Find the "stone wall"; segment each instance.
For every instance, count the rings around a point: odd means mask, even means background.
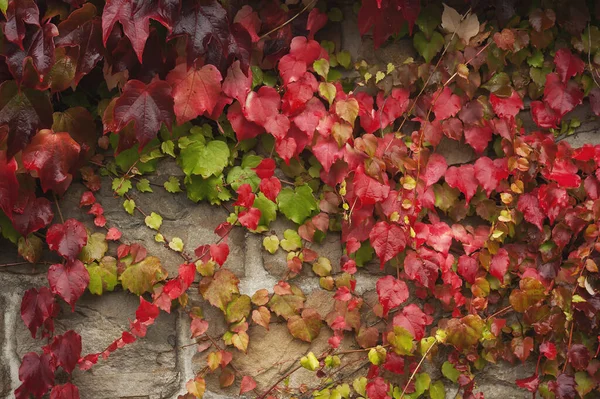
[[[201,366],[206,353],[197,353],[189,338],[189,317],[176,310],[169,314],[162,313],[146,337],[118,351],[87,372],[75,371],[73,378],[84,399],[124,398],[173,399],[185,391],[185,384]],[[14,389],[19,385],[18,370],[22,354],[38,350],[41,342],[33,340],[19,317],[21,297],[28,288],[46,285],[47,265],[20,265],[0,268],[0,344],[0,398],[12,398]],[[250,346],[247,354],[237,352],[232,363],[240,372],[256,378],[260,392],[271,385],[290,369],[296,366],[300,357],[311,351],[318,354],[326,350],[328,333],[326,328],[311,345],[291,338],[284,323],[274,320],[268,331],[261,327],[250,326]],[[87,293],[78,301],[74,312],[64,305],[56,322],[57,334],[72,328],[83,336],[83,353],[101,351],[125,330],[137,307],[138,299],[125,291],[117,290],[100,297]],[[184,194],[169,194],[159,188],[152,194],[134,194],[137,204],[147,212],[157,211],[165,218],[161,229],[166,235],[181,237],[189,249],[214,241],[213,229],[228,216],[223,208],[190,202]],[[231,251],[226,266],[240,278],[240,292],[251,295],[258,289],[265,288],[272,292],[273,286],[287,271],[284,253],[271,255],[262,250],[261,237],[236,228],[228,238]],[[150,254],[159,257],[171,275],[175,274],[180,260],[175,254],[155,242],[152,233],[144,224],[143,218],[129,216],[122,208],[120,199],[113,198],[109,181],[105,180],[97,198],[104,207],[108,224],[119,228],[127,242],[139,242],[147,248]],[[369,39],[361,40],[352,13],[345,10],[346,19],[341,30],[325,33],[339,46],[350,51],[355,59],[362,57],[373,63],[401,62],[412,53],[412,46],[397,41],[374,53]],[[530,364],[515,366],[502,364],[488,367],[475,378],[486,398],[529,398],[530,394],[515,387],[514,380],[531,374],[534,366]],[[316,308],[323,316],[330,311],[332,294],[318,288],[318,279],[306,269],[295,281],[307,295],[307,307]],[[577,146],[587,143],[600,143],[599,125],[592,118],[588,107],[582,106],[572,112],[583,122],[576,134],[566,140]],[[220,311],[203,302],[192,286],[191,302],[203,308],[205,316],[210,322],[209,334],[218,338],[227,330]],[[59,203],[65,218],[75,217],[81,220],[92,220],[78,208],[79,197],[85,188],[75,183]],[[376,282],[379,271],[377,265],[357,274],[357,289],[369,303],[374,303]],[[474,157],[472,150],[449,141],[441,144],[437,150],[446,156],[450,165],[471,161]],[[313,248],[320,254],[328,257],[334,267],[338,267],[341,250],[338,235],[330,234],[322,244]],[[209,376],[207,398],[236,398],[239,385],[219,391],[217,378]],[[152,183],[161,184],[170,176],[182,175],[180,169],[171,161],[162,162],[155,176],[148,177]],[[0,237],[0,265],[20,261],[15,247]],[[290,378],[290,386],[297,387],[304,383],[314,385],[314,375],[301,369]],[[272,226],[280,237],[289,224],[278,219]],[[426,364],[425,369],[435,378],[440,378],[439,365]],[[527,111],[522,115],[528,129],[534,128]],[[448,397],[453,399],[456,388],[448,386]],[[352,348],[352,338],[342,344]],[[355,370],[365,365],[356,363]],[[356,371],[348,368],[348,375]]]

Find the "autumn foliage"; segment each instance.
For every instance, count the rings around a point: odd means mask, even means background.
[[[600,260],[600,145],[574,148],[563,139],[581,124],[570,112],[584,102],[600,117],[600,9],[583,1],[525,4],[481,2],[453,7],[414,0],[364,0],[356,11],[360,35],[371,35],[375,49],[397,39],[414,46],[415,55],[398,64],[370,65],[319,36],[341,21],[343,11],[326,1],[286,5],[274,0],[241,5],[237,2],[161,0],[53,1],[1,0],[0,74],[0,229],[27,262],[38,263],[45,247],[55,255],[47,271],[48,286],[29,289],[22,298],[21,317],[34,338],[46,340],[40,351],[23,355],[16,398],[79,398],[75,383],[58,383],[54,375],[89,369],[115,351],[144,337],[160,313],[178,307],[190,315],[190,335],[207,355],[206,364],[186,386],[184,398],[203,397],[206,373],[218,373],[221,387],[239,384],[240,393],[264,398],[296,393],[282,384],[264,388],[234,368],[234,352],[251,350],[250,324],[269,329],[270,321],[284,321],[293,337],[310,343],[320,334],[329,334],[330,352],[302,357],[298,365],[316,373],[315,385],[298,389],[320,398],[444,398],[446,382],[456,383],[463,398],[482,398],[475,374],[489,363],[532,361],[536,372],[515,381],[516,386],[545,398],[593,398],[600,382],[600,286],[597,273]],[[140,305],[121,335],[102,352],[82,354],[82,336],[71,330],[57,335],[54,321],[60,312],[74,310],[85,289],[98,296],[119,287],[139,297]],[[190,250],[180,238],[164,236],[160,209],[139,209],[135,197],[163,188],[170,193],[185,191],[190,201],[228,205],[232,214],[215,229],[215,240]],[[264,250],[287,258],[288,274],[274,287],[248,295],[240,293],[238,277],[227,268],[229,233],[236,227],[263,235]],[[177,275],[168,275],[160,260],[112,226],[95,194],[107,183],[132,217],[141,217],[158,242],[181,256]],[[324,317],[306,305],[306,297],[294,280],[309,270],[333,296],[333,310]],[[89,220],[64,219],[53,202],[66,193],[74,180],[88,187],[79,201]],[[222,337],[211,337],[202,310],[187,303],[191,289],[222,312],[229,329]],[[336,371],[347,353],[359,351],[369,362],[361,377],[345,382]],[[306,243],[320,243],[327,234],[339,234],[344,251],[339,267]],[[148,182],[160,160],[171,158],[182,169],[184,180],[172,176],[158,189]],[[377,303],[367,303],[356,291],[357,275],[377,272]],[[466,163],[451,163],[438,148],[453,141],[473,157]],[[269,226],[278,216],[297,226],[278,237]],[[440,367],[444,379],[435,381],[421,367],[424,358]],[[354,350],[344,349],[343,339],[351,337]],[[116,253],[109,251],[108,241],[118,243]],[[376,323],[367,322],[367,314],[376,315]],[[525,129],[527,117],[537,128]]]

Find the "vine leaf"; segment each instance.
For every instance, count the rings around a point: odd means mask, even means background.
[[[56,133],[48,129],[43,129],[36,134],[30,144],[24,149],[22,157],[24,165],[26,169],[35,171],[38,175],[44,192],[51,190],[62,196],[71,183],[72,179],[71,169],[77,164],[81,147],[67,132],[60,132]]]
[[[15,81],[11,80],[3,82],[0,86],[0,126],[7,125],[9,129],[7,145],[7,158],[9,159],[26,146],[37,131],[41,128],[50,128],[52,125],[52,106],[46,93],[32,89],[26,88],[19,90]]]
[[[288,329],[294,337],[309,343],[313,341],[319,334],[322,324],[321,318],[318,312],[313,309],[304,309],[300,315],[295,315],[290,317],[287,322]]]
[[[77,386],[71,383],[66,383],[66,384],[54,386],[50,394],[50,399],[79,399],[80,397],[79,390]]]
[[[495,277],[501,282],[504,280],[504,276],[507,272],[510,264],[510,260],[509,255],[506,249],[500,248],[496,254],[492,258],[490,265],[490,274]]]
[[[20,398],[25,398],[31,395],[40,398],[54,385],[54,376],[55,368],[52,355],[47,353],[39,355],[34,352],[29,352],[23,356],[21,364],[19,368],[19,378],[22,383],[20,387],[15,392],[15,397]]]
[[[64,334],[55,336],[52,342],[49,346],[44,348],[45,350],[49,350],[54,356],[57,362],[57,365],[62,367],[68,374],[72,373],[81,355],[82,345],[81,340],[81,336],[71,329]]]
[[[572,81],[565,83],[561,82],[559,77],[556,73],[552,73],[546,76],[546,84],[544,90],[544,101],[551,109],[557,113],[559,119],[576,107],[574,106],[581,104],[583,99],[584,93],[578,86],[576,82]]]
[[[240,392],[239,394],[241,395],[247,392],[251,391],[256,388],[257,385],[255,380],[252,377],[248,376],[243,376],[243,377],[240,384]]]
[[[406,235],[403,229],[396,224],[388,223],[384,221],[379,221],[369,233],[369,238],[372,246],[380,260],[380,266],[382,270],[385,263],[393,258],[405,249],[406,245]]]
[[[459,13],[455,9],[444,4],[444,10],[442,14],[442,28],[443,28],[450,33],[454,33],[466,43],[469,43],[470,39],[478,34],[480,26],[476,13],[471,13],[463,19]]]
[[[358,27],[362,36],[373,27],[373,39],[375,48],[379,47],[393,34],[399,33],[405,23],[408,23],[410,34],[420,11],[420,1],[414,0],[363,0],[358,16]]]
[[[88,239],[88,235],[84,225],[76,219],[69,219],[63,224],[53,224],[48,230],[46,238],[50,250],[55,251],[64,258],[68,260],[73,260],[78,256],[82,249],[87,243]]]
[[[14,43],[21,48],[23,48],[23,40],[26,34],[26,29],[25,24],[37,26],[40,27],[40,21],[39,10],[34,0],[23,0],[21,1],[10,1],[6,10],[6,23],[3,30],[6,37],[10,42]]]
[[[388,311],[399,306],[407,300],[409,295],[408,287],[405,282],[389,275],[379,279],[376,284],[376,288],[379,299],[379,302],[382,306],[384,315],[388,313]]]
[[[18,199],[18,190],[19,184],[16,177],[17,163],[15,159],[7,160],[5,151],[0,151],[0,208],[10,219],[12,216],[13,207]]]
[[[123,287],[124,288],[137,295],[141,295],[146,292],[152,291],[152,287],[158,282],[164,280],[166,277],[166,272],[163,268],[159,259],[155,257],[150,256],[127,267],[119,278]]]
[[[556,68],[557,73],[562,83],[566,83],[570,78],[582,73],[583,73],[585,66],[584,62],[577,56],[572,54],[570,50],[566,48],[563,48],[556,51],[554,61]]]
[[[155,137],[163,122],[170,130],[174,116],[173,105],[174,107],[174,101],[171,95],[171,86],[166,82],[158,80],[148,85],[138,80],[129,80],[124,87],[121,95],[116,101],[114,108],[114,120],[115,132],[121,131],[129,122],[133,121],[136,138],[140,146],[140,150]]]
[[[42,336],[46,335],[46,331],[52,332],[54,329],[53,318],[59,313],[59,307],[55,300],[56,299],[48,287],[41,287],[40,289],[32,288],[26,291],[22,299],[20,311],[21,317],[24,323],[30,331],[34,339],[39,327],[43,327]]]
[[[21,192],[17,202],[13,208],[12,222],[15,228],[21,235],[26,236],[45,227],[50,224],[54,216],[50,202],[44,197],[37,198],[33,192]]]
[[[368,398],[373,399],[390,399],[390,396],[387,394],[389,390],[389,384],[384,378],[380,377],[376,377],[366,384],[366,391]]]
[[[287,187],[281,190],[277,198],[277,203],[281,212],[289,219],[298,224],[302,224],[308,218],[312,215],[314,211],[318,210],[318,205],[314,197],[312,190],[308,185],[305,184],[294,189]]]
[[[48,271],[48,280],[53,293],[58,295],[71,305],[73,311],[76,302],[83,293],[87,287],[90,279],[89,273],[82,262],[78,260],[70,260],[65,265],[61,264],[55,264],[51,266]]]
[[[221,84],[222,78],[221,74],[214,65],[205,65],[200,68],[193,67],[188,69],[185,63],[183,63],[174,68],[167,76],[166,81],[173,87],[174,110],[177,120],[177,124],[180,125],[206,113],[212,114],[219,99],[221,92]]]
[[[207,300],[214,306],[226,313],[227,305],[232,299],[234,294],[239,294],[238,283],[239,285],[239,280],[233,273],[226,269],[220,269],[211,277],[204,277],[200,282],[199,287],[199,291],[205,300]]]
[[[451,187],[460,190],[465,196],[467,204],[475,194],[478,186],[478,182],[475,177],[474,165],[466,164],[459,167],[453,166],[448,169],[445,176],[446,183]]]

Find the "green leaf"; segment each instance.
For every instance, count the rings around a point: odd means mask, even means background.
[[[153,211],[150,215],[145,217],[145,224],[150,228],[158,231],[160,228],[162,224],[163,218],[158,214],[154,212]]]
[[[126,268],[119,278],[124,289],[126,289],[139,296],[146,292],[150,292],[156,283],[165,279],[166,277],[166,272],[162,267],[160,260],[155,257],[149,256],[140,262],[133,264]]]
[[[115,258],[109,257],[104,257],[97,263],[95,262],[86,266],[90,276],[88,288],[91,293],[97,295],[101,295],[107,291],[113,291],[118,282],[117,275],[117,262]]]
[[[400,355],[407,355],[411,353],[413,348],[413,337],[411,333],[404,328],[398,326],[394,326],[393,331],[390,331],[387,336],[388,341],[396,353]]]
[[[182,192],[181,188],[180,187],[180,182],[178,178],[174,176],[170,176],[168,180],[163,185],[166,190],[170,193],[175,193]]]
[[[169,243],[169,248],[177,252],[182,252],[184,247],[183,241],[178,237],[174,237]]]
[[[387,353],[386,349],[379,345],[375,348],[371,348],[368,354],[368,358],[369,360],[372,364],[377,366],[383,364],[386,358]]]
[[[268,228],[271,222],[275,220],[277,215],[277,204],[270,200],[261,192],[256,197],[253,206],[261,211],[261,215],[258,226],[257,231],[258,232],[266,231]]]
[[[161,144],[161,148],[162,152],[169,155],[174,158],[176,158],[176,156],[174,152],[175,146],[174,142],[171,140],[167,140]]]
[[[285,295],[273,294],[273,295],[267,304],[271,311],[287,320],[291,317],[298,314],[298,313],[304,306],[305,297],[301,290],[297,286],[291,285],[292,294]]]
[[[313,264],[312,269],[314,273],[321,277],[325,277],[331,275],[332,268],[331,263],[329,259],[324,257],[319,257],[317,261]]]
[[[322,82],[319,85],[319,93],[322,97],[328,101],[329,105],[331,105],[335,99],[336,93],[337,92],[336,87],[332,83]]]
[[[352,385],[354,389],[359,395],[364,396],[366,395],[366,387],[368,382],[366,378],[364,377],[359,377],[361,378],[357,378],[353,381]]]
[[[298,224],[301,224],[312,215],[314,211],[318,210],[318,205],[313,195],[312,189],[307,185],[305,184],[294,189],[287,187],[282,190],[277,197],[277,201],[280,211],[289,219]]]
[[[446,394],[445,389],[443,382],[438,380],[439,381],[434,382],[430,387],[429,392],[430,399],[444,399],[446,398]]]
[[[148,179],[142,178],[144,179],[140,179],[136,184],[136,189],[141,192],[153,192],[153,191],[150,186],[150,183]]]
[[[455,368],[453,364],[446,360],[443,364],[441,369],[442,371],[443,376],[455,383],[456,383],[460,375],[460,372]]]
[[[263,159],[261,156],[253,154],[245,154],[243,158],[241,164],[241,168],[254,168],[258,166]]]
[[[4,238],[10,240],[13,244],[17,244],[18,240],[21,236],[14,228],[9,218],[4,214],[2,210],[0,210],[0,232]]]
[[[132,188],[132,184],[130,180],[129,179],[121,178],[115,178],[112,182],[112,190],[120,196],[122,196],[126,193]]]
[[[441,23],[441,9],[433,4],[429,4],[428,6],[422,9],[416,21],[417,25],[427,38],[429,38],[433,35],[434,31]]]
[[[323,58],[318,60],[314,61],[313,66],[313,68],[317,74],[327,80],[327,76],[329,72],[330,67],[329,63],[330,62]]]
[[[212,140],[205,145],[199,141],[191,144],[182,150],[178,159],[184,173],[189,176],[194,175],[199,175],[205,178],[220,175],[229,162],[230,150],[225,142],[218,140]]]
[[[481,87],[490,91],[490,92],[502,97],[507,97],[512,94],[512,90],[510,77],[505,72],[501,72],[494,75],[491,79],[481,86]]]
[[[245,184],[249,184],[252,188],[253,191],[257,191],[260,184],[260,179],[253,170],[249,167],[243,168],[239,166],[236,166],[231,169],[227,175],[226,183],[230,185],[233,190],[237,191],[241,185]]]
[[[596,382],[592,379],[587,371],[579,371],[575,373],[576,390],[582,398],[588,393],[592,391],[596,386]]]
[[[239,285],[239,280],[233,273],[226,269],[220,269],[211,277],[205,277],[201,279],[199,286],[199,291],[203,298],[214,306],[219,308],[225,313],[228,304],[232,299],[234,294],[239,294],[238,283]]]
[[[351,65],[351,55],[349,51],[345,50],[338,52],[336,56],[338,63],[342,66],[347,69],[349,69]]]
[[[134,200],[126,199],[123,204],[123,208],[131,215],[133,215],[136,205]]]
[[[251,298],[247,295],[241,295],[234,299],[227,305],[225,314],[226,316],[226,320],[228,323],[232,323],[240,321],[244,318],[247,318],[250,313],[251,307]]]
[[[230,191],[224,186],[222,174],[219,176],[213,176],[207,179],[197,176],[193,176],[185,181],[185,184],[188,198],[194,202],[198,202],[202,200],[208,200],[212,204],[221,204],[222,201],[226,201],[232,198]]]
[[[544,60],[544,56],[542,52],[538,49],[536,49],[533,54],[529,57],[527,59],[528,66],[540,68],[543,66]]]
[[[88,240],[86,245],[82,249],[79,255],[79,259],[84,263],[91,263],[92,261],[101,259],[105,255],[108,250],[108,244],[106,240],[106,235],[102,233],[94,233],[88,236]]]
[[[432,35],[430,40],[427,39],[423,32],[418,32],[414,34],[413,40],[413,44],[418,53],[424,58],[428,64],[439,52],[443,47],[445,42],[443,36],[439,32],[435,31]]]
[[[8,0],[0,0],[0,12],[1,10],[3,14],[6,14],[6,12],[8,5]]]
[[[257,66],[252,65],[254,66],[251,66],[252,76],[252,89],[253,89],[257,86],[261,85],[263,82],[263,71]]]
[[[263,245],[266,250],[270,253],[273,254],[278,250],[279,246],[279,240],[277,236],[275,235],[272,235],[264,237],[263,241]]]
[[[334,7],[330,9],[329,10],[327,14],[329,20],[333,22],[341,22],[343,19],[343,14],[340,8]]]
[[[282,239],[280,244],[282,249],[288,252],[297,250],[302,248],[302,243],[301,238],[298,233],[294,230],[290,229],[286,229],[284,232],[284,239]]]
[[[302,367],[310,371],[316,371],[319,366],[319,362],[314,353],[313,352],[309,352],[308,356],[304,356],[300,359],[300,363]]]

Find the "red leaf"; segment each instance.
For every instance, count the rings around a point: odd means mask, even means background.
[[[498,116],[502,118],[507,117],[513,117],[517,115],[519,111],[524,108],[523,102],[521,98],[517,92],[513,89],[511,96],[507,98],[499,97],[494,94],[490,94],[490,102],[494,111]]]
[[[545,216],[541,209],[539,201],[536,195],[532,193],[525,193],[520,196],[518,201],[517,208],[520,212],[522,212],[526,221],[533,224],[543,231],[543,224]]]
[[[402,309],[402,312],[395,315],[393,321],[393,326],[397,326],[405,328],[417,341],[421,339],[425,336],[425,326],[429,325],[434,319],[427,315],[415,304],[409,304]]]
[[[172,21],[172,13],[175,9],[170,9],[172,2],[162,1],[158,2],[148,1],[124,0],[107,0],[103,10],[102,17],[103,42],[105,47],[114,25],[117,21],[121,23],[124,33],[130,40],[132,46],[141,64],[145,45],[150,32],[150,19],[154,19],[164,25],[167,29],[171,29]]]
[[[486,192],[489,198],[492,191],[496,190],[501,182],[508,178],[509,174],[507,161],[505,158],[501,158],[493,160],[487,157],[479,157],[474,165],[475,176],[480,185]]]
[[[405,282],[388,275],[379,279],[376,284],[377,293],[379,298],[379,302],[382,306],[384,315],[388,313],[392,309],[398,307],[408,299],[409,293],[408,288]]]
[[[113,227],[109,229],[106,235],[106,239],[108,240],[115,241],[119,241],[122,236],[122,233],[117,228]]]
[[[473,284],[475,281],[476,275],[479,268],[477,260],[469,256],[465,255],[461,255],[458,260],[458,266],[457,270],[458,274],[464,278],[468,283]]]
[[[564,210],[568,205],[568,194],[566,190],[558,187],[555,184],[541,185],[538,192],[538,198],[541,210],[548,216],[551,224],[553,224],[560,212]]]
[[[551,360],[555,359],[557,354],[557,349],[554,343],[553,343],[546,341],[541,344],[540,345],[539,349],[541,354],[542,354],[547,358]]]
[[[313,40],[315,33],[325,26],[328,20],[327,14],[322,12],[317,8],[313,8],[310,12],[308,16],[306,28],[309,32],[308,38]]]
[[[66,384],[54,386],[50,394],[50,399],[80,399],[79,391],[77,386],[70,383],[66,383]]]
[[[453,234],[451,229],[446,223],[442,222],[438,222],[428,226],[429,233],[427,239],[427,244],[434,249],[444,255],[447,255],[453,240]]]
[[[398,355],[392,351],[388,352],[387,351],[385,363],[383,364],[383,368],[394,373],[399,374],[403,374],[405,366],[404,358],[402,356]]]
[[[281,98],[275,89],[267,86],[263,86],[256,92],[251,92],[246,99],[244,110],[244,114],[248,120],[264,127],[273,116],[279,113],[281,102]]]
[[[243,211],[238,214],[238,219],[241,225],[251,230],[256,230],[261,216],[261,211],[256,208],[251,208],[246,211]]]
[[[237,13],[234,19],[234,23],[238,23],[246,29],[250,35],[252,42],[255,43],[260,40],[258,33],[261,27],[261,21],[257,13],[253,11],[252,7],[248,5],[244,5]]]
[[[270,158],[265,158],[254,168],[253,169],[256,173],[258,177],[262,179],[269,178],[273,176],[276,165],[274,160]]]
[[[228,108],[227,117],[233,129],[236,134],[236,138],[240,141],[253,138],[264,132],[264,130],[261,126],[246,119],[246,118],[242,112],[242,107],[237,101]]]
[[[48,230],[46,238],[50,250],[55,251],[64,258],[70,260],[74,260],[79,254],[82,248],[87,244],[88,236],[84,225],[75,219],[69,219],[63,224],[56,224],[51,226]]]
[[[556,181],[560,187],[569,188],[578,188],[581,183],[581,178],[577,175],[578,169],[573,163],[571,159],[565,158],[556,158],[553,163],[551,173],[543,173],[546,178]]]
[[[545,128],[556,128],[558,122],[560,118],[546,103],[539,101],[532,101],[530,105],[531,109],[532,118],[535,123],[540,127]]]
[[[78,260],[68,261],[66,265],[60,264],[51,265],[48,271],[48,280],[53,293],[58,295],[71,305],[73,311],[75,303],[83,293],[87,287],[89,282],[89,274],[82,262]]]
[[[494,255],[490,263],[490,274],[498,279],[502,282],[504,280],[504,276],[507,272],[510,264],[510,259],[508,253],[505,248],[500,248],[497,254]]]
[[[4,34],[7,40],[23,48],[23,40],[26,34],[26,29],[25,24],[40,26],[39,9],[33,0],[22,0],[20,1],[10,1],[6,10],[6,24],[4,27]]]
[[[239,61],[235,61],[229,68],[226,76],[223,82],[223,93],[230,97],[238,100],[240,104],[244,104],[248,94],[251,90],[252,82],[252,74],[250,70],[247,75],[241,70]],[[217,86],[220,81],[221,76],[219,72],[218,77],[220,79],[216,80]],[[214,74],[215,78],[218,75]],[[208,67],[206,66],[202,68]]]
[[[18,199],[18,190],[19,184],[16,177],[17,163],[14,159],[7,161],[6,154],[3,150],[0,153],[0,209],[10,218],[12,218],[12,213],[14,205]]]
[[[581,344],[573,344],[569,350],[567,355],[571,366],[577,370],[584,370],[587,368],[591,358],[590,353],[587,347]]]
[[[366,387],[366,391],[369,399],[391,399],[387,393],[389,389],[389,385],[384,378],[380,377],[376,377],[369,382]]]
[[[241,395],[247,392],[251,391],[256,388],[256,382],[252,377],[248,376],[243,376],[243,377],[240,384],[240,395]]]
[[[439,94],[434,94],[434,99],[437,97],[436,101],[433,106],[433,111],[437,120],[447,119],[456,115],[461,108],[461,104],[460,97],[452,93],[452,90],[448,87],[444,87],[438,98],[437,95]]]
[[[566,48],[563,48],[556,51],[554,61],[556,68],[557,73],[563,83],[565,83],[572,77],[579,74],[583,73],[585,66],[584,62],[577,56],[572,54],[570,50]]]
[[[96,203],[96,199],[94,195],[91,191],[87,191],[82,194],[79,204],[80,208],[84,206],[90,206]]]
[[[263,178],[260,183],[259,188],[262,193],[271,201],[275,202],[278,195],[281,190],[281,183],[278,178],[273,176],[269,178]]]
[[[517,385],[518,386],[529,391],[529,392],[536,393],[538,389],[540,381],[538,376],[539,375],[535,374],[530,377],[529,377],[522,379],[518,379],[515,381]]]
[[[445,179],[447,184],[452,188],[456,188],[464,194],[467,202],[467,204],[475,194],[477,190],[478,183],[475,176],[475,169],[473,165],[466,164],[459,167],[451,166],[446,172]]]
[[[368,176],[359,169],[355,173],[353,182],[355,194],[361,201],[364,205],[373,204],[384,201],[390,193],[390,187],[380,183],[376,180]]]
[[[67,373],[71,374],[77,364],[81,354],[82,347],[81,336],[71,329],[65,333],[66,334],[55,336],[48,349],[52,352],[57,361],[57,365],[62,367]]]
[[[47,129],[43,129],[35,135],[32,141],[24,150],[22,155],[23,163],[26,169],[35,171],[39,177],[44,192],[51,190],[60,195],[64,194],[71,182],[72,178],[70,171],[78,161],[78,157],[80,150],[79,144],[72,139],[67,132],[55,133]]]
[[[59,307],[56,303],[55,298],[51,291],[46,287],[42,287],[38,290],[34,288],[27,290],[23,296],[20,311],[23,322],[29,329],[34,339],[38,328],[43,326],[46,329],[51,332],[54,330],[52,318],[56,316],[59,311]],[[46,335],[43,331],[42,335]]]
[[[170,130],[174,113],[173,109],[174,101],[171,95],[171,86],[166,82],[158,80],[148,85],[138,80],[129,80],[124,87],[121,95],[116,101],[114,108],[114,112],[115,132],[121,131],[129,122],[134,121],[134,127],[136,138],[140,145],[140,150],[155,137],[163,122]]]
[[[371,244],[380,260],[380,266],[382,270],[385,263],[390,260],[404,250],[406,246],[406,236],[404,230],[396,224],[390,224],[381,220],[373,227],[369,234],[369,237]]]
[[[249,208],[253,205],[255,200],[255,196],[250,185],[246,183],[240,186],[237,191],[238,196],[237,200],[233,205],[243,207]]]
[[[41,398],[54,384],[54,376],[55,366],[53,363],[51,354],[45,354],[39,355],[33,352],[29,352],[23,356],[22,362],[19,368],[19,378],[22,383],[20,387],[15,392],[16,398],[28,398],[31,394],[37,398]]]
[[[444,176],[448,167],[446,160],[442,155],[435,153],[430,156],[424,171],[423,175],[423,179],[425,183],[426,187],[428,187],[436,183],[440,178]]]
[[[590,91],[588,99],[589,98],[591,108],[593,112],[596,116],[600,116],[600,88],[596,87],[595,87]]]
[[[221,74],[214,65],[205,65],[200,68],[193,67],[188,69],[185,63],[177,65],[167,76],[166,81],[171,85],[174,104],[174,111],[177,118],[177,124],[180,125],[206,113],[211,114],[217,104],[221,91],[221,84],[222,78]],[[240,95],[245,89],[238,87],[238,92],[234,92],[229,86],[227,86],[230,94]],[[229,82],[225,81],[230,85],[240,82],[234,82],[230,83],[234,78],[230,78]],[[243,75],[241,71],[238,72]]]
[[[393,34],[399,33],[403,27],[405,22],[408,22],[409,31],[412,35],[412,29],[420,11],[420,1],[416,0],[395,0],[382,2],[381,0],[364,0],[358,14],[358,25],[361,35],[365,35],[373,26],[373,36],[375,48],[380,46]]]
[[[190,325],[191,333],[192,333],[191,338],[195,338],[205,333],[208,329],[209,325],[207,321],[203,319],[199,318],[193,318]]]
[[[31,192],[26,194],[22,193],[17,202],[13,208],[13,212],[12,219],[15,229],[24,236],[26,236],[33,232],[45,227],[51,222],[54,216],[50,202],[44,197],[36,198],[34,193]]]
[[[570,81],[566,84],[561,82],[559,78],[555,73],[547,74],[544,92],[544,102],[558,114],[559,119],[576,107],[574,106],[581,104],[583,99],[584,94],[575,81]]]
[[[25,148],[37,131],[42,128],[51,128],[53,121],[52,115],[53,110],[48,96],[43,92],[26,88],[20,89],[14,80],[9,80],[4,82],[0,86],[0,126],[8,125],[9,131],[7,143],[7,159],[12,158],[16,153]]]
[[[491,128],[486,124],[485,126],[471,126],[465,125],[464,132],[465,142],[468,144],[479,154],[483,153],[487,147],[489,142],[492,138],[493,132]]]
[[[225,263],[229,254],[229,247],[227,243],[222,243],[218,244],[210,244],[210,253],[211,257],[215,262],[221,266]]]
[[[318,135],[316,143],[313,145],[312,150],[313,153],[317,159],[321,164],[325,173],[329,173],[331,167],[335,162],[337,160],[343,159],[344,155],[344,151],[339,146],[334,137],[332,136],[325,137]]]
[[[136,311],[136,320],[142,323],[150,323],[154,321],[158,316],[160,312],[159,308],[155,305],[147,301],[142,297],[140,295],[140,304]]]

